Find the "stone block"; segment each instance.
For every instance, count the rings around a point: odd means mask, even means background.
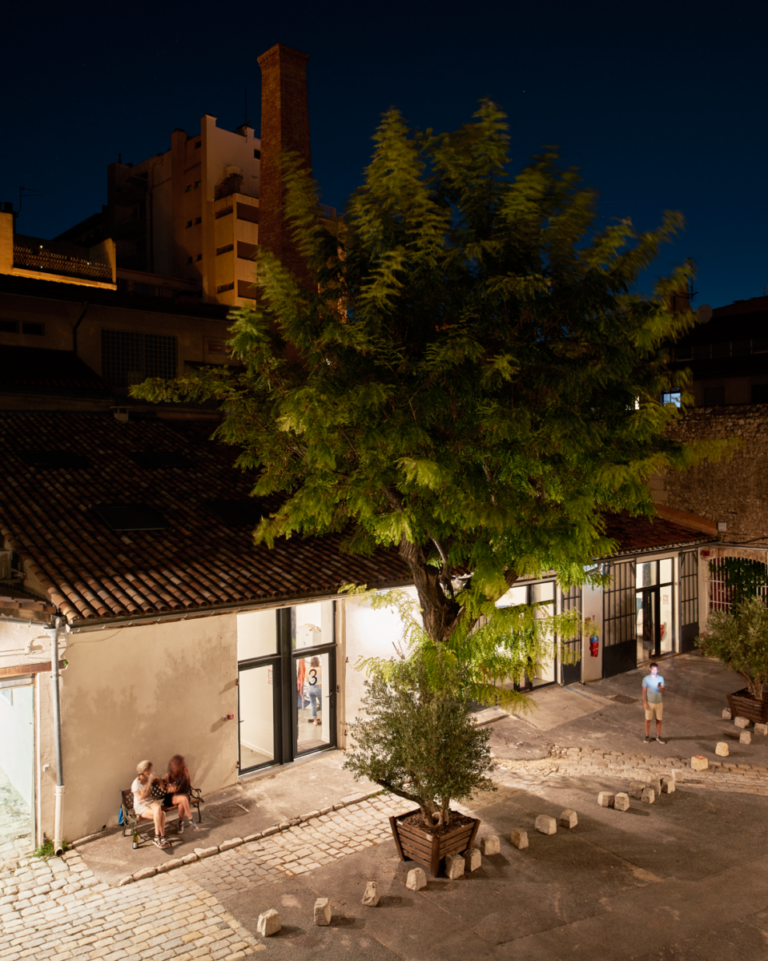
[[[663,777],[661,784],[661,792],[666,794],[670,794],[675,792],[676,788],[676,781],[674,777]]]
[[[575,828],[578,824],[578,819],[577,812],[570,809],[566,809],[561,812],[559,819],[558,818],[560,826],[570,829]]]
[[[662,781],[661,777],[653,777],[647,782],[647,786],[653,789],[657,798],[661,793],[661,785]]]
[[[184,864],[188,864],[196,862],[198,858],[197,854],[193,853],[183,856],[181,859]]]
[[[232,838],[234,839],[227,840],[223,842],[219,845],[219,849],[221,852],[235,848],[244,844],[244,839],[240,838]]]
[[[406,887],[411,890],[416,891],[423,889],[427,886],[427,881],[425,873],[423,869],[417,867],[408,872],[406,880]]]
[[[615,794],[608,792],[600,792],[597,799],[598,805],[606,808],[613,807],[615,803]]]
[[[314,810],[300,816],[300,821],[305,822],[312,819],[319,817],[321,813],[320,810]]]
[[[500,853],[500,842],[498,836],[490,835],[483,837],[480,842],[481,853],[486,856],[496,855]]]
[[[315,925],[322,926],[330,925],[332,916],[330,901],[328,898],[317,898],[314,907],[314,921]]]
[[[157,871],[156,867],[147,867],[136,872],[133,876],[134,880],[137,881],[144,879],[150,878],[156,875]]]
[[[737,716],[734,720],[734,724],[737,728],[742,729],[747,729],[750,725],[750,720],[747,718],[741,716]]]
[[[768,724],[756,722],[754,726],[754,733],[764,736],[768,736]]]
[[[117,885],[120,887],[135,882],[133,875],[131,875],[121,878]]]
[[[638,781],[634,781],[629,784],[628,793],[631,798],[640,799],[642,795],[642,792],[645,788],[647,786],[645,782]]]
[[[708,759],[703,755],[697,755],[691,757],[690,765],[692,770],[701,771],[708,770]]]
[[[630,807],[630,799],[627,793],[622,792],[615,794],[614,807],[615,809],[621,811],[627,811]]]
[[[380,895],[377,882],[373,881],[368,881],[365,890],[361,904],[368,906],[378,906],[380,899]]]
[[[656,799],[656,794],[655,790],[651,787],[646,787],[643,791],[641,796],[641,800],[646,803],[653,804]]]
[[[219,849],[216,845],[211,847],[203,848],[195,848],[194,852],[200,860],[201,859],[207,858],[219,853]]]
[[[748,730],[742,730],[739,737],[739,742],[742,744],[751,744],[752,740],[752,733]]]
[[[723,720],[731,720],[732,718],[731,712],[729,708],[724,708],[721,715]]]
[[[515,828],[511,833],[510,841],[514,847],[520,850],[527,848],[529,844],[527,831]]]
[[[557,833],[557,822],[555,818],[547,815],[540,815],[536,817],[535,826],[537,832],[547,835],[553,835]]]
[[[473,872],[481,867],[482,859],[481,853],[479,849],[475,847],[471,847],[464,853],[465,867],[466,872]]]
[[[281,925],[279,913],[276,909],[271,909],[260,914],[257,923],[257,933],[263,937],[268,937],[277,934],[281,929]]]
[[[254,841],[258,840],[262,838],[262,833],[258,831],[257,833],[246,835],[244,839],[244,843],[250,843]]]
[[[716,745],[715,752],[717,756],[725,757],[729,757],[729,746],[727,742],[718,742]]]
[[[262,837],[266,838],[275,834],[279,832],[280,828],[276,825],[269,827],[262,832]]]
[[[463,856],[459,854],[450,854],[445,857],[444,864],[445,874],[448,879],[454,880],[464,875],[465,871],[465,861]]]

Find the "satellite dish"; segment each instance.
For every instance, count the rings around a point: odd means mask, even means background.
[[[713,314],[713,310],[708,304],[702,304],[697,308],[696,313],[697,318],[700,323],[708,323]]]

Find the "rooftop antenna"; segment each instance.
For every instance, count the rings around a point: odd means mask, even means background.
[[[22,202],[24,197],[38,197],[41,195],[39,191],[33,188],[27,188],[24,186],[19,186],[19,206],[17,214],[17,220],[20,215],[22,207]]]

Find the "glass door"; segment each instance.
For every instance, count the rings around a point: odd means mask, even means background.
[[[674,563],[672,558],[662,560],[637,563],[636,615],[637,619],[637,659],[638,663],[675,652],[674,633]]]
[[[334,663],[333,650],[319,651],[294,656],[294,674],[296,681],[295,729],[296,733],[295,751],[298,756],[335,745],[335,687],[333,674]]]
[[[238,696],[239,744],[239,773],[250,771],[259,767],[275,763],[278,757],[279,747],[276,740],[279,712],[279,696],[275,696],[280,686],[280,662],[276,660],[270,662],[249,666],[241,666],[239,672]]]

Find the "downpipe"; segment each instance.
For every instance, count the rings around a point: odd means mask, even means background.
[[[64,790],[61,739],[61,712],[60,707],[58,634],[64,621],[62,617],[57,616],[53,627],[43,628],[51,639],[52,683],[52,695],[56,772],[55,802],[54,817],[54,853],[59,857],[63,852],[63,842],[62,811]]]

